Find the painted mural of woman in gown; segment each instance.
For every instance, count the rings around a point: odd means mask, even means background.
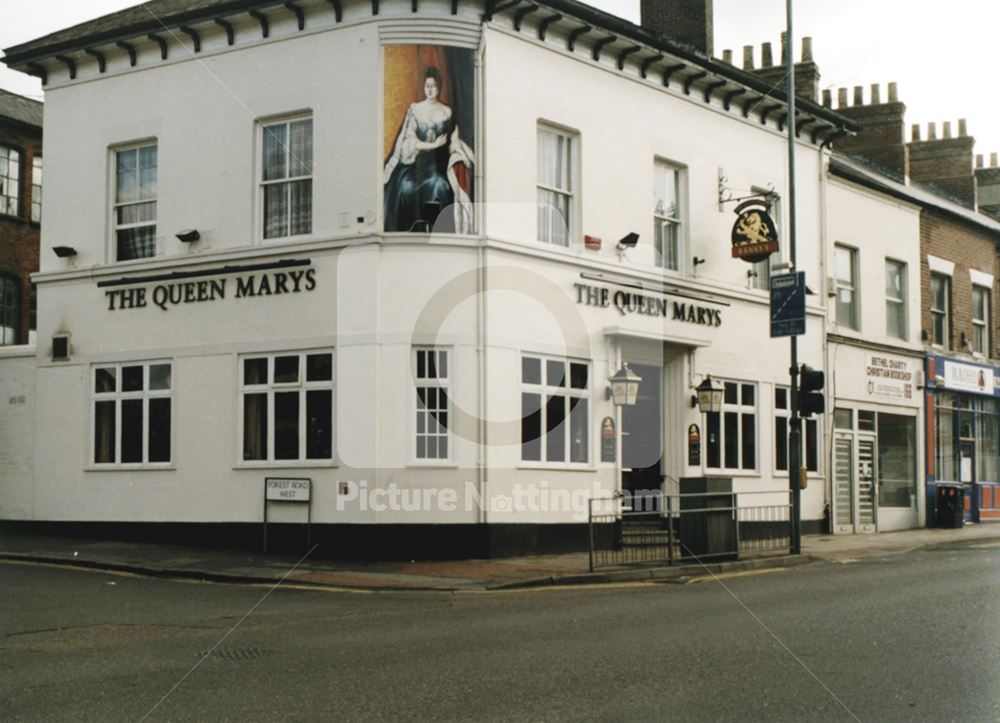
[[[384,168],[384,217],[386,232],[419,230],[425,209],[435,208],[441,212],[440,217],[428,219],[435,230],[458,233],[472,233],[474,229],[471,193],[471,171],[473,164],[473,150],[461,139],[453,108],[441,101],[443,83],[441,71],[433,65],[424,69],[421,85],[423,99],[409,105]],[[438,204],[428,208],[424,204]]]

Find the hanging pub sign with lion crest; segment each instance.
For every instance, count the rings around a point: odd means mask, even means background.
[[[748,262],[757,262],[765,260],[771,254],[778,251],[778,235],[773,221],[768,213],[770,206],[763,199],[752,199],[738,205],[735,211],[737,218],[732,230],[732,257],[742,259]]]

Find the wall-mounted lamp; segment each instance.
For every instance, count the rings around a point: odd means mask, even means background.
[[[77,255],[77,251],[74,247],[66,246],[53,246],[52,250],[58,258],[68,258]]]
[[[725,388],[723,383],[712,379],[710,375],[706,375],[702,382],[695,389],[696,394],[691,396],[691,407],[697,406],[702,413],[719,413],[722,406]]]
[[[633,406],[636,402],[639,384],[643,380],[631,370],[626,362],[620,370],[608,378],[609,385],[608,394],[614,401],[615,406]]]
[[[187,229],[181,231],[176,234],[176,238],[180,241],[185,243],[189,243],[197,241],[200,239],[200,232],[196,229]]]

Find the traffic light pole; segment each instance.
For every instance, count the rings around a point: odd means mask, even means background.
[[[798,386],[798,359],[797,336],[792,334],[790,341],[791,412],[788,457],[789,485],[791,496],[791,554],[801,554],[801,492],[799,478],[801,463],[801,425]],[[788,175],[789,190],[788,194],[790,271],[796,272],[796,234],[795,141],[796,127],[794,59],[793,51],[793,0],[786,0],[786,14],[787,24],[785,40],[785,52],[787,87]]]

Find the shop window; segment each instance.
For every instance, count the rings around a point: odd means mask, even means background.
[[[168,362],[144,362],[95,366],[93,377],[93,395],[94,463],[98,465],[170,463],[171,458],[172,364]]]
[[[19,213],[21,152],[17,150],[4,145],[0,145],[0,214],[15,216]]]
[[[300,118],[267,124],[262,127],[261,193],[263,236],[266,240],[309,234],[312,230],[313,125],[311,118]]]
[[[31,220],[37,223],[41,222],[42,198],[42,157],[37,155],[32,158],[32,181],[31,204]]]
[[[912,507],[915,501],[917,456],[916,447],[916,418],[911,416],[894,415],[879,412],[877,416],[878,448],[878,503],[880,507]]]
[[[654,168],[654,242],[658,263],[664,268],[675,271],[680,271],[683,257],[684,233],[682,220],[683,186],[686,179],[686,172],[682,168],[664,161],[656,160]]]
[[[980,400],[980,406],[976,428],[976,478],[978,482],[1000,483],[1000,400],[984,398]]]
[[[722,412],[706,414],[706,429],[707,433],[706,460],[708,468],[728,471],[755,470],[757,465],[756,442],[756,417],[757,413],[756,392],[756,384],[725,381]]]
[[[931,305],[932,331],[932,341],[935,346],[949,347],[950,333],[950,306],[951,280],[947,275],[936,273],[931,273]]]
[[[885,271],[886,317],[886,332],[887,336],[905,340],[907,336],[906,292],[906,271],[907,267],[904,263],[887,259]]]
[[[982,286],[974,285],[972,289],[972,320],[973,328],[972,351],[983,356],[988,356],[990,348],[990,314],[991,294],[990,289]]]
[[[114,222],[116,242],[116,260],[122,261],[156,256],[157,184],[157,145],[154,143],[115,151],[116,183],[114,211]]]
[[[790,406],[790,388],[776,386],[774,390],[775,446],[775,470],[784,472],[788,472],[788,453]],[[820,461],[820,440],[818,420],[814,418],[803,419],[802,428],[802,462],[809,472],[818,472]]]
[[[521,360],[522,391],[521,398],[521,457],[524,462],[585,464],[589,462],[589,408],[590,366],[585,362],[557,357],[523,356]]]
[[[414,349],[416,400],[415,456],[419,460],[448,460],[450,453],[449,424],[450,414],[450,375],[449,352],[442,348]]]
[[[241,359],[242,457],[247,462],[289,461],[332,461],[333,454],[333,353],[327,351],[246,356]]]
[[[539,126],[537,130],[537,193],[538,241],[568,247],[572,232],[575,209],[575,187],[576,159],[578,136],[546,126]]]
[[[20,312],[20,282],[14,275],[0,274],[0,345],[12,345],[17,343]]]
[[[934,413],[935,425],[935,460],[936,476],[938,480],[957,480],[955,455],[957,451],[957,395],[951,392],[947,392],[934,395],[935,405]]]
[[[843,327],[856,330],[860,329],[859,320],[857,286],[857,250],[836,244],[835,249],[836,316],[837,324]]]

